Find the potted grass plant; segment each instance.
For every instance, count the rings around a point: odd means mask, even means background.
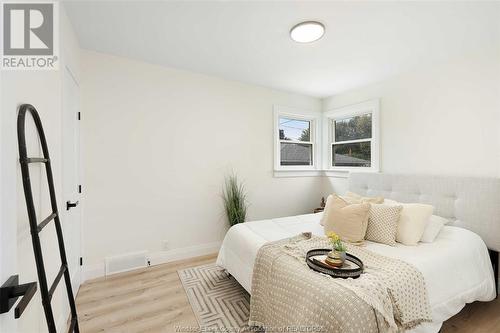
[[[226,177],[222,195],[225,210],[229,224],[232,226],[236,224],[244,222],[246,218],[247,206],[245,189],[242,183],[239,182],[237,177],[234,173]]]

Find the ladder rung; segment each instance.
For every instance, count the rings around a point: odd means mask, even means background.
[[[34,158],[27,158],[24,160],[28,163],[45,163],[49,161],[49,159],[44,158],[40,158],[36,157]]]
[[[76,317],[72,317],[74,318],[71,318],[71,321],[68,331],[68,333],[74,332],[73,331],[77,322],[77,318]]]
[[[53,283],[50,288],[49,293],[49,300],[51,299],[55,290],[63,275],[67,268],[65,265],[62,265]]]
[[[55,213],[53,213],[45,219],[39,224],[38,223],[37,229],[38,233],[52,220],[58,215]]]

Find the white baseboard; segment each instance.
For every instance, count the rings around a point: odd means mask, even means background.
[[[174,261],[186,259],[210,254],[217,253],[221,247],[221,242],[214,242],[203,244],[180,248],[169,250],[167,251],[151,252],[147,255],[150,265],[155,265],[162,264]],[[101,263],[90,265],[84,265],[83,270],[83,279],[82,283],[88,280],[105,276],[105,266],[104,261]]]
[[[153,265],[161,264],[174,261],[206,255],[216,253],[220,250],[221,242],[212,242],[214,243],[209,243],[198,245],[180,248],[170,250],[166,251],[162,251],[154,253],[150,253],[149,256],[150,264]]]
[[[89,280],[105,276],[105,267],[104,260],[102,263],[89,265],[84,265],[82,270],[83,272],[83,278],[82,283]]]

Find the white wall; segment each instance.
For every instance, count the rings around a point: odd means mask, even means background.
[[[3,71],[1,88],[2,125],[1,129],[2,193],[2,222],[3,228],[2,237],[8,237],[10,241],[14,241],[8,254],[15,262],[15,271],[2,272],[2,281],[12,274],[19,274],[21,283],[37,281],[37,277],[19,162],[16,125],[18,107],[25,102],[35,106],[41,117],[48,143],[55,182],[59,211],[64,214],[64,199],[62,195],[62,174],[61,129],[62,123],[61,94],[63,88],[62,81],[62,72],[67,65],[74,73],[79,73],[79,47],[64,9],[60,6],[60,69],[56,71]],[[44,167],[39,164],[30,167],[33,195],[39,221],[50,215],[51,210]],[[54,279],[60,266],[60,260],[54,226],[48,225],[40,235],[49,286]],[[17,326],[17,332],[43,332],[47,330],[40,297],[38,292],[20,319],[12,325]],[[61,281],[52,301],[54,316],[59,331],[65,331],[66,321],[69,311],[64,282]],[[28,153],[34,156],[41,156],[36,130],[30,116],[28,114],[26,126]],[[0,259],[2,266],[7,264],[2,255]],[[6,316],[15,317],[12,311]],[[8,327],[7,323],[0,328]],[[1,249],[5,248],[3,243]]]
[[[413,173],[500,177],[500,52],[491,51],[459,58],[449,62],[415,70],[389,79],[382,82],[331,97],[323,100],[323,110],[325,111],[374,98],[381,98],[380,124],[381,140],[381,172],[390,173]],[[347,189],[347,179],[329,177],[324,189],[325,194],[335,191],[342,193]]]
[[[103,257],[141,250],[156,253],[163,250],[162,241],[167,240],[171,250],[204,244],[218,244],[224,236],[227,226],[220,197],[224,176],[234,170],[246,185],[249,203],[248,219],[252,220],[305,213],[310,212],[319,203],[322,178],[316,177],[296,178],[273,178],[273,103],[315,111],[322,109],[320,100],[207,76],[88,51],[84,51],[82,81],[85,182],[84,186],[85,204],[84,251],[86,263],[102,270]]]

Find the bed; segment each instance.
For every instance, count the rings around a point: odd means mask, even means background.
[[[398,243],[396,247],[366,241],[367,249],[385,256],[403,260],[413,265],[423,274],[427,288],[433,321],[416,327],[412,332],[438,332],[443,322],[459,312],[468,303],[475,301],[490,301],[496,297],[494,274],[488,250],[500,251],[500,180],[494,179],[446,177],[428,176],[352,173],[349,180],[349,190],[360,194],[371,196],[379,195],[402,202],[420,202],[435,205],[435,214],[449,219],[453,222],[444,227],[434,243],[420,243],[416,246],[406,246]],[[261,246],[268,242],[294,236],[302,232],[309,231],[319,236],[323,236],[323,228],[320,224],[321,213],[317,213],[244,223],[232,227],[227,233],[218,256],[217,264],[226,269],[251,295],[251,287],[253,266],[257,253]]]

